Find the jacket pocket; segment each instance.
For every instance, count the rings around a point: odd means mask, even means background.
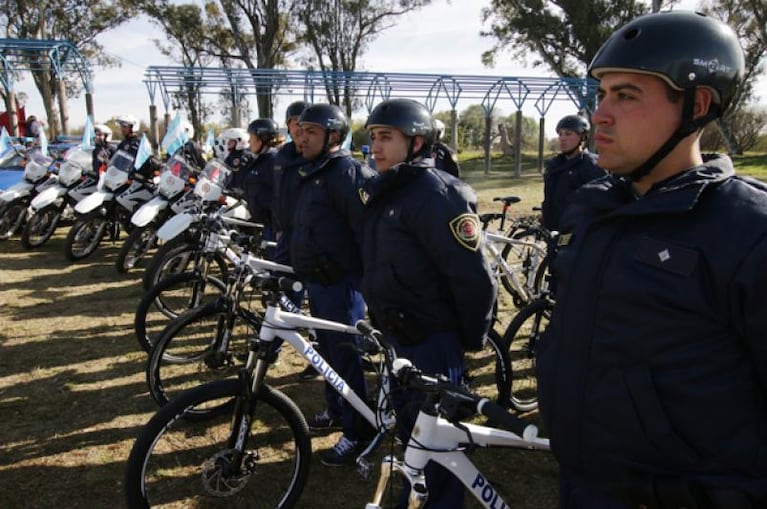
[[[641,366],[626,367],[623,371],[623,377],[634,406],[637,421],[641,426],[648,441],[652,445],[665,456],[669,458],[679,466],[684,465],[693,466],[700,463],[701,459],[694,449],[681,438],[677,434],[664,408],[653,381],[651,372],[647,366]]]
[[[636,260],[642,263],[664,271],[684,277],[690,276],[696,268],[698,261],[698,254],[695,250],[667,242],[669,241],[657,240],[645,235],[640,238],[635,257]]]

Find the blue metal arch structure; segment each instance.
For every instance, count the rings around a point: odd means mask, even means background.
[[[71,73],[79,75],[86,93],[86,108],[89,115],[93,114],[92,99],[93,88],[92,79],[92,72],[89,64],[74,44],[66,40],[44,40],[0,38],[0,81],[7,95],[15,97],[14,82],[17,75],[22,72],[40,73],[53,71],[58,78]],[[15,98],[13,106],[15,109]]]
[[[225,68],[194,68],[174,66],[151,66],[146,69],[144,78],[149,94],[151,107],[155,109],[157,96],[161,98],[166,114],[170,110],[172,96],[182,94],[192,86],[199,93],[217,94],[224,88],[236,94],[258,94],[259,90],[270,89],[273,95],[298,95],[313,103],[318,93],[324,97],[326,90],[353,89],[355,97],[361,97],[368,112],[379,102],[390,98],[405,97],[421,100],[432,112],[440,99],[447,100],[452,109],[452,126],[455,140],[456,126],[456,105],[462,100],[482,103],[486,117],[486,171],[489,171],[489,127],[491,114],[499,99],[510,99],[516,108],[519,120],[523,106],[531,104],[540,115],[539,165],[542,169],[542,158],[544,118],[554,101],[569,101],[580,111],[591,112],[595,103],[596,81],[574,78],[510,77],[497,76],[382,72],[359,71],[355,72],[304,70]],[[516,159],[518,169],[521,162],[518,143],[516,143]]]

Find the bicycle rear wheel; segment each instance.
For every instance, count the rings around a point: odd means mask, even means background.
[[[467,382],[472,391],[494,401],[500,405],[508,407],[510,402],[511,380],[512,371],[509,353],[502,338],[495,330],[491,328],[486,339],[484,347],[481,351],[466,353]]]
[[[134,323],[134,328],[138,342],[143,350],[149,353],[158,337],[171,320],[176,318],[188,310],[213,301],[225,293],[225,285],[220,281],[212,277],[204,278],[201,274],[194,272],[185,272],[180,274],[174,274],[161,281],[142,297],[135,314]]]
[[[311,445],[307,424],[301,411],[285,394],[265,385],[254,396],[254,413],[249,417],[243,409],[248,406],[242,397],[243,391],[240,380],[221,380],[187,392],[157,412],[141,430],[128,459],[125,476],[125,491],[127,507],[131,509],[154,507],[181,508],[195,507],[218,508],[242,507],[257,508],[287,508],[295,506],[307,481],[310,467]],[[234,412],[200,421],[186,420],[188,411],[238,398]],[[239,452],[232,447],[238,437],[243,419],[250,418],[242,460],[238,462]]]
[[[532,227],[527,229],[515,231],[510,238],[539,246],[539,250],[531,245],[519,244],[505,244],[501,254],[511,270],[513,270],[519,282],[527,292],[533,294],[533,297],[538,297],[540,288],[535,287],[541,282],[535,280],[539,265],[543,263],[547,246],[546,232],[539,228]],[[507,274],[502,274],[501,282],[504,287],[511,295],[515,306],[522,307],[528,303],[523,295],[517,293]]]
[[[553,308],[553,302],[547,299],[539,299],[521,309],[510,323],[503,337],[503,341],[508,347],[511,364],[511,388],[510,397],[511,405],[519,411],[529,411],[537,408],[537,381],[535,375],[535,366],[537,345],[549,322]]]
[[[227,308],[225,301],[221,300],[191,310],[172,320],[158,338],[151,352],[147,368],[147,381],[152,398],[161,406],[183,391],[219,379],[235,376],[247,358],[248,350],[247,337],[255,333],[256,324],[247,323],[238,316],[232,316]],[[223,407],[219,409],[207,409],[203,411],[191,410],[190,415],[204,415],[208,412],[225,411]],[[260,321],[260,317],[253,315],[253,321]]]

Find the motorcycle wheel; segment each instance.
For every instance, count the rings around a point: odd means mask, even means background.
[[[96,210],[87,214],[76,221],[68,233],[65,244],[65,255],[71,261],[77,261],[85,258],[93,253],[103,239],[109,224],[108,220],[100,211]]]
[[[21,238],[21,242],[24,247],[28,249],[36,248],[45,244],[51,237],[57,228],[61,215],[61,208],[55,205],[49,205],[29,217],[22,231]]]
[[[150,224],[144,227],[134,228],[123,244],[117,257],[115,264],[116,270],[120,273],[126,273],[141,263],[149,250],[156,245],[157,235],[156,236],[157,228],[154,224]]]
[[[23,223],[27,213],[28,201],[20,198],[10,202],[0,209],[0,240],[7,240],[20,228]]]

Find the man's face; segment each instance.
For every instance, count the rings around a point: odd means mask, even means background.
[[[603,75],[598,92],[599,104],[592,117],[595,146],[599,155],[598,162],[600,167],[620,175],[626,175],[641,165],[666,142],[679,125],[681,114],[681,101],[675,104],[669,99],[667,85],[658,77],[643,74],[615,72]]]
[[[557,130],[560,152],[565,153],[570,153],[581,144],[581,134],[570,129],[563,129],[565,128]]]
[[[403,162],[407,159],[409,138],[397,129],[389,126],[370,127],[371,151],[374,157],[376,169],[379,173],[383,173],[395,165]]]
[[[263,145],[263,143],[259,136],[249,132],[249,147],[251,151],[255,154],[259,153]]]
[[[301,128],[298,122],[298,117],[291,117],[288,119],[287,128],[289,133],[296,146],[297,151],[301,153],[302,147],[300,138],[301,136]]]
[[[325,142],[325,129],[320,126],[320,125],[312,123],[304,123],[300,125],[301,130],[300,137],[302,154],[304,158],[311,161],[322,155]]]
[[[132,132],[132,126],[128,124],[120,124],[120,129],[123,137],[125,137],[131,134]]]

